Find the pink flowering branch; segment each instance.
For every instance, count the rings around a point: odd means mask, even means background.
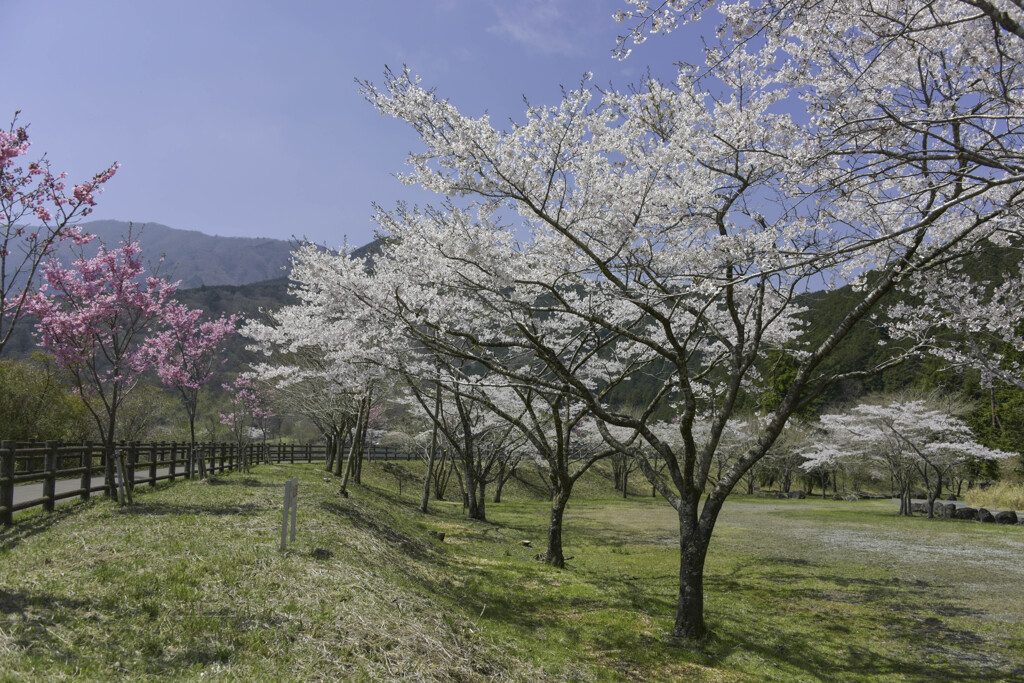
[[[87,243],[93,238],[73,223],[91,213],[96,204],[96,197],[119,167],[116,163],[96,174],[89,180],[68,189],[65,172],[53,173],[45,156],[24,166],[16,165],[19,158],[27,154],[30,146],[27,127],[17,125],[17,112],[8,130],[0,130],[0,350],[1,354],[36,285],[42,267],[59,243],[70,240],[79,247]]]

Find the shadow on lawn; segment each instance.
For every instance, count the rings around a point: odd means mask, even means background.
[[[209,477],[204,480],[207,485],[214,486],[237,486],[250,487],[273,488],[283,488],[283,484],[270,482],[261,482],[253,478],[233,479],[228,480],[215,477]]]
[[[935,603],[937,587],[922,581],[894,578],[864,579],[844,577],[814,576],[821,588],[806,588],[807,572],[771,572],[771,602],[764,607],[778,609],[779,605],[805,606],[806,616],[799,617],[799,609],[773,625],[770,612],[761,624],[750,624],[746,631],[737,624],[719,625],[708,654],[718,660],[736,651],[755,654],[770,662],[781,660],[813,677],[842,680],[855,676],[966,681],[1017,680],[1024,675],[1022,662],[1009,660],[992,651],[992,643],[973,631],[959,628],[931,615],[954,616],[975,616],[980,613],[948,602]],[[870,638],[854,633],[842,618],[821,618],[821,614],[843,614],[842,603],[865,604],[875,608]],[[749,593],[756,580],[715,577],[706,582],[711,592]],[[768,638],[757,637],[773,626],[777,631]],[[802,562],[781,561],[773,564],[803,566]],[[804,625],[813,620],[811,629],[798,630],[802,621]],[[879,651],[887,644],[895,646]]]
[[[23,541],[47,530],[61,521],[77,513],[88,503],[83,502],[61,504],[53,513],[40,513],[20,521],[16,521],[13,526],[6,528],[0,528],[0,548],[13,549]]]
[[[288,619],[271,612],[253,613],[242,608],[163,613],[159,604],[149,601],[129,602],[107,598],[70,598],[41,591],[10,591],[0,588],[0,617],[5,617],[5,632],[19,650],[46,660],[62,660],[68,665],[102,670],[116,678],[137,677],[140,673],[173,675],[192,669],[197,664],[205,665],[215,662],[227,663],[236,654],[234,642],[245,633],[278,626]],[[52,627],[59,624],[75,625],[76,630],[88,629],[91,639],[107,641],[109,646],[95,649],[110,661],[99,663],[92,659],[76,664],[80,653]],[[148,631],[132,626],[158,619],[172,619],[173,628]],[[208,635],[216,631],[219,642],[211,643]],[[209,624],[219,624],[216,630]]]
[[[355,527],[368,532],[403,553],[417,560],[431,560],[436,559],[436,554],[426,542],[403,533],[388,525],[350,502],[344,505],[328,501],[321,503],[320,508],[330,513],[348,520]]]
[[[117,509],[117,514],[133,516],[191,515],[230,516],[236,515],[241,516],[255,515],[263,511],[265,507],[252,503],[248,503],[233,505],[218,505],[214,504],[202,505],[189,505],[140,502]]]

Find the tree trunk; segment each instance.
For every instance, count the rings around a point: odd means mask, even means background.
[[[499,474],[496,483],[495,496],[494,494],[493,502],[497,504],[501,503],[501,498],[503,487],[505,483],[511,475],[504,460],[500,461]]]
[[[486,489],[487,481],[482,478],[478,478],[477,481],[478,491],[478,495],[476,496],[478,516],[475,518],[481,521],[486,521]]]
[[[359,444],[360,428],[365,410],[365,402],[361,402],[360,407],[352,442],[348,455],[343,478],[340,490],[340,494],[346,497],[348,496],[347,485],[353,470],[353,462],[357,452],[357,447]]]
[[[928,499],[927,503],[928,509],[928,518],[930,519],[934,518],[934,502],[941,496],[941,492],[943,485],[943,477],[940,471],[937,476],[937,481],[934,489],[930,488],[928,490]]]
[[[569,492],[564,491],[553,498],[551,506],[548,533],[547,550],[544,560],[547,564],[559,568],[564,568],[565,564],[562,543],[562,532],[564,511],[569,498]]]
[[[672,636],[689,640],[700,640],[708,635],[703,613],[704,601],[703,578],[708,541],[698,529],[693,529],[697,525],[680,520],[680,541],[681,553],[679,577],[679,588],[676,617]]]
[[[436,457],[438,434],[438,425],[437,420],[439,419],[441,394],[439,386],[436,393],[431,442],[428,454],[428,458],[426,475],[424,481],[422,497],[419,509],[421,513],[427,513],[431,481],[433,474],[434,463]]]
[[[347,498],[348,496],[347,485],[352,471],[354,455],[353,451],[354,447],[353,443],[353,449],[350,449],[347,457],[340,489],[339,494]]]
[[[337,476],[342,476],[344,465],[344,459],[341,457],[347,440],[351,433],[351,429],[348,429],[346,434],[341,438],[336,439],[334,446],[335,450],[335,465],[336,469],[335,474]]]
[[[465,486],[463,491],[468,517],[482,521],[487,521],[477,499],[477,483],[471,457],[464,457],[464,474],[466,479]]]

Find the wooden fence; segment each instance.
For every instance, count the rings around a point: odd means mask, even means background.
[[[116,485],[112,458],[109,462],[100,443],[69,444],[52,441],[43,443],[2,441],[0,445],[0,523],[6,526],[13,523],[13,512],[40,506],[52,512],[57,501],[73,498],[88,500],[93,492],[116,498]],[[122,443],[115,446],[124,456],[127,469],[125,480],[135,487],[198,477],[202,460],[202,471],[211,474],[239,469],[241,463],[237,443],[197,443],[197,459],[190,458],[190,444],[177,442]],[[293,444],[275,443],[253,443],[243,448],[251,465],[263,463],[310,463],[326,461],[326,446],[322,443]],[[417,456],[391,448],[367,444],[363,457],[373,460],[413,460]],[[15,501],[16,486],[42,482],[41,496]],[[77,487],[57,492],[58,481],[67,489],[68,482],[77,482]]]

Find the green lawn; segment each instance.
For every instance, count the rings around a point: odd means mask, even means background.
[[[464,520],[460,505],[433,502],[428,516],[415,512],[416,487],[407,485],[398,497],[395,476],[379,473],[371,463],[350,499],[337,497],[337,481],[311,466],[259,466],[252,475],[231,474],[206,483],[180,483],[142,492],[135,507],[123,511],[102,500],[67,506],[54,515],[28,514],[0,537],[0,678],[14,680],[157,678],[220,680],[870,680],[1024,680],[1024,528],[897,518],[891,502],[780,501],[740,497],[727,504],[712,544],[707,571],[707,616],[715,637],[697,649],[665,637],[672,623],[678,562],[675,514],[665,503],[649,498],[614,499],[609,485],[596,475],[566,513],[567,571],[553,569],[532,559],[544,546],[547,505],[523,487],[511,486],[502,504],[488,504],[489,524]],[[283,480],[300,477],[298,539],[285,554],[278,551]]]

